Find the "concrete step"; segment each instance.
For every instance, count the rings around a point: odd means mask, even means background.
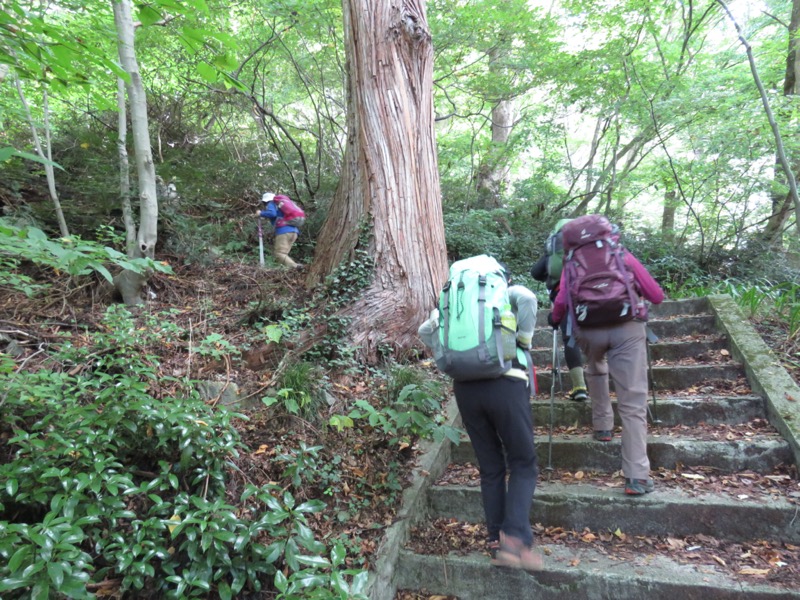
[[[654,320],[665,319],[681,315],[712,314],[711,303],[707,297],[698,297],[675,300],[666,300],[660,304],[650,306],[649,311],[650,319]]]
[[[697,360],[714,360],[721,361],[730,360],[730,354],[724,355],[719,352],[723,350],[728,350],[724,336],[718,335],[710,335],[688,340],[682,338],[678,340],[665,339],[650,345],[651,359],[657,365],[660,361],[669,362],[676,362],[691,357]],[[531,352],[534,363],[539,368],[551,369],[552,363],[552,338],[547,348],[533,348]],[[566,370],[566,363],[563,352],[563,345],[559,336],[558,341],[558,348],[560,364],[563,370]]]
[[[738,396],[707,395],[682,397],[668,396],[658,392],[656,396],[656,414],[664,425],[682,425],[693,426],[703,423],[710,425],[742,423],[765,417],[764,401],[761,397],[752,395]],[[553,422],[556,427],[573,425],[582,426],[591,426],[591,402],[572,402],[565,398],[566,394],[557,390],[553,403]],[[549,389],[544,389],[542,393],[532,399],[532,409],[534,424],[542,426],[550,423],[550,402]],[[648,399],[652,411],[652,395]],[[616,417],[616,401],[612,400]]]
[[[649,317],[651,321],[660,320],[664,320],[682,316],[711,315],[712,311],[710,302],[706,296],[701,298],[692,298],[677,300],[667,300],[658,305],[651,305],[649,308]],[[547,316],[551,309],[549,306],[539,308],[537,315],[537,328],[547,328]]]
[[[739,541],[764,539],[793,544],[800,544],[800,520],[797,516],[797,504],[778,494],[765,498],[739,498],[717,493],[690,492],[682,489],[660,486],[656,479],[656,491],[643,496],[626,496],[621,487],[611,488],[589,484],[540,481],[535,493],[531,513],[531,522],[547,527],[555,526],[573,530],[612,531],[620,530],[628,535],[655,536],[675,536],[704,535]],[[430,518],[451,518],[472,523],[482,523],[484,519],[480,488],[476,486],[452,485],[436,485],[429,489]]]
[[[620,431],[609,444],[591,439],[591,406],[564,399],[570,385],[562,355],[563,390],[557,390],[552,403],[552,447],[548,442],[550,430],[553,331],[545,322],[549,308],[541,309],[534,339],[534,356],[540,392],[531,401],[541,478],[530,510],[537,547],[545,553],[545,571],[533,574],[490,566],[486,553],[480,553],[485,531],[478,472],[469,442],[450,448],[450,468],[437,470],[434,485],[426,490],[420,532],[400,552],[395,576],[396,590],[424,590],[424,594],[401,597],[522,600],[588,599],[681,600],[800,600],[800,512],[800,490],[795,463],[798,454],[793,417],[793,397],[763,384],[776,380],[766,350],[753,350],[758,337],[738,326],[747,321],[728,298],[704,298],[666,302],[651,307],[649,327],[660,339],[649,347],[660,427],[650,426],[648,446],[656,487],[654,493],[632,498],[622,492]],[[744,367],[731,355],[750,360],[747,383]],[[597,534],[597,542],[584,543],[584,532]],[[725,548],[725,560],[713,555]],[[766,558],[757,547],[775,554]]]
[[[745,372],[743,366],[737,363],[730,363],[726,364],[711,364],[689,365],[652,366],[652,381],[657,390],[679,390],[710,383],[716,380],[732,382],[742,378]],[[553,372],[537,367],[536,373],[538,386],[540,395],[550,393]],[[570,385],[568,378],[562,377],[563,384],[568,391]],[[610,381],[610,386],[613,391],[613,381]]]
[[[722,473],[732,473],[748,470],[760,472],[770,472],[776,467],[793,461],[790,445],[778,435],[736,440],[713,441],[651,434],[648,438],[648,454],[652,469],[674,469],[681,465],[685,467],[711,467]],[[571,470],[586,470],[612,473],[620,469],[621,459],[621,443],[618,431],[611,442],[596,442],[588,432],[581,436],[553,435],[552,450],[548,438],[548,434],[544,428],[538,428],[535,440],[540,469],[552,462],[556,468]],[[471,444],[465,436],[460,444],[452,449],[451,459],[453,463],[476,463],[476,458]]]
[[[715,333],[715,317],[711,315],[687,315],[665,320],[650,320],[648,326],[659,339],[676,338],[687,336],[705,336]],[[532,344],[536,348],[552,348],[552,328],[546,325],[536,327]]]
[[[713,563],[699,565],[692,559],[681,560],[644,553],[621,559],[593,549],[576,548],[559,545],[546,545],[539,548],[546,551],[544,571],[534,574],[491,566],[487,557],[483,554],[428,556],[400,550],[397,589],[427,590],[429,598],[436,595],[468,600],[676,600],[800,600],[800,591],[741,576],[734,576],[723,572],[720,566]]]

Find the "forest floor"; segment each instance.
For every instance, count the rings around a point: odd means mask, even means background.
[[[260,328],[289,315],[294,307],[305,311],[317,337],[324,338],[325,306],[316,308],[303,284],[305,270],[266,269],[241,263],[219,262],[212,264],[173,265],[174,275],[158,274],[150,280],[150,300],[138,313],[142,323],[170,323],[184,333],[182,340],[150,344],[141,350],[157,357],[159,372],[148,393],[165,400],[180,392],[177,383],[188,379],[214,381],[224,387],[235,386],[241,399],[248,400],[250,408],[233,408],[241,417],[233,421],[243,443],[228,475],[228,502],[236,507],[245,484],[278,484],[292,493],[297,503],[316,498],[326,502],[326,511],[308,515],[317,539],[330,543],[337,538],[345,539],[348,547],[348,568],[370,568],[383,530],[391,524],[415,462],[416,442],[389,444],[389,437],[377,427],[362,426],[337,429],[326,425],[330,415],[347,414],[354,400],[362,399],[376,406],[386,405],[387,383],[386,369],[341,359],[341,367],[317,368],[309,374],[318,388],[327,391],[296,414],[262,404],[261,398],[277,395],[284,353],[296,349],[291,338],[271,344]],[[33,268],[26,274],[52,285],[47,294],[29,298],[18,292],[0,297],[0,352],[12,338],[22,353],[17,359],[24,369],[70,369],[71,365],[53,365],[51,353],[69,332],[72,344],[89,344],[90,333],[103,330],[103,316],[113,300],[113,291],[98,278],[78,285]],[[303,443],[308,450],[303,458],[310,476],[298,483],[294,472]],[[13,460],[13,448],[7,444],[8,436],[0,436],[0,462]],[[212,339],[218,351],[201,353],[199,347],[202,339]]]
[[[298,447],[301,440],[309,447],[320,447],[316,461],[319,473],[329,478],[295,486],[293,492],[298,500],[317,498],[326,501],[327,511],[313,517],[313,526],[319,540],[340,536],[350,540],[351,567],[370,568],[383,530],[393,522],[403,488],[408,484],[416,456],[415,444],[388,444],[386,435],[369,426],[339,430],[326,426],[328,415],[347,413],[345,406],[360,398],[378,406],[385,403],[387,380],[374,366],[349,364],[317,373],[329,392],[324,402],[301,415],[281,413],[263,407],[240,411],[247,417],[235,421],[244,446],[235,462],[239,472],[232,471],[228,501],[235,505],[244,480],[258,485],[277,482],[291,487],[291,477],[286,475],[286,461],[276,460],[285,449]],[[173,275],[159,275],[151,281],[153,297],[144,310],[156,316],[171,311],[169,318],[192,334],[194,342],[213,333],[241,352],[241,356],[192,356],[192,337],[179,344],[161,344],[147,350],[159,355],[159,376],[215,380],[226,385],[235,384],[241,397],[257,400],[274,392],[282,354],[289,345],[268,344],[254,326],[279,320],[289,306],[305,306],[319,317],[325,308],[315,308],[303,283],[304,271],[264,270],[256,266],[219,262],[208,265],[177,265]],[[28,298],[13,294],[0,301],[0,331],[22,341],[25,368],[35,369],[48,352],[35,352],[53,343],[60,332],[73,330],[77,341],[88,330],[97,329],[112,298],[99,285],[69,286],[56,283],[47,297]],[[437,523],[425,537],[428,554],[439,547],[473,549],[481,547],[485,536],[480,525],[465,530],[463,524]],[[776,352],[796,381],[800,379],[800,348],[776,322],[756,324],[767,344]],[[765,489],[797,478],[797,473],[777,473],[771,478],[739,476],[725,480],[715,479],[714,485],[736,494],[761,495]],[[603,532],[570,532],[542,529],[537,535],[570,543],[614,544],[624,552],[622,539],[605,539]],[[715,561],[738,566],[747,552],[764,554],[773,548],[745,549],[732,546],[715,548]],[[554,472],[547,475],[561,480],[597,480],[606,485],[616,485],[620,482],[598,474]],[[693,545],[691,540],[636,540],[628,543],[650,544],[655,552]],[[661,483],[691,488],[699,480],[676,473],[657,473]],[[469,467],[449,470],[445,476],[454,482],[477,482],[476,471]],[[753,423],[751,432],[708,428],[707,436],[741,436],[761,432],[764,423]],[[781,559],[800,563],[800,548],[782,549]],[[0,440],[0,455],[9,458],[5,440]],[[400,595],[406,600],[427,597],[422,595]],[[715,477],[697,470],[696,475]]]

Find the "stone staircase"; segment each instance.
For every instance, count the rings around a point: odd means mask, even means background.
[[[637,498],[623,495],[618,431],[610,444],[592,440],[590,405],[567,401],[568,376],[562,371],[563,388],[551,403],[552,331],[543,323],[547,311],[541,311],[533,351],[540,391],[532,400],[540,473],[531,515],[537,547],[545,554],[545,571],[533,574],[491,566],[482,546],[485,534],[478,476],[471,445],[465,435],[460,445],[432,444],[421,460],[414,484],[406,491],[397,522],[388,530],[373,574],[372,599],[553,599],[560,598],[673,600],[678,594],[684,598],[800,599],[800,486],[796,477],[800,454],[800,392],[728,296],[668,302],[652,309],[650,327],[660,340],[650,346],[652,393],[649,451],[656,492]],[[457,413],[452,402],[448,410],[457,424]]]

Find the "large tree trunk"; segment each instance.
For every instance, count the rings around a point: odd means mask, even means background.
[[[513,124],[514,111],[512,100],[500,100],[492,110],[492,121],[491,125],[492,141],[489,149],[482,161],[478,170],[477,189],[480,207],[487,208],[497,208],[501,206],[501,195],[506,183],[508,174],[507,157],[507,144]]]
[[[798,95],[800,84],[800,41],[797,36],[800,28],[800,0],[793,0],[788,36],[788,48],[784,84],[784,96]],[[772,204],[772,213],[764,230],[764,239],[770,244],[778,248],[782,246],[783,233],[792,210],[793,204],[791,194],[779,194],[773,193],[771,198]],[[786,179],[781,177],[781,170],[780,159],[776,156],[775,165],[775,175],[785,183]],[[800,162],[792,160],[792,168],[797,177],[800,173]]]
[[[343,0],[345,43],[348,66],[348,137],[342,176],[317,242],[315,258],[306,281],[312,286],[333,272],[342,261],[350,261],[358,247],[374,258],[374,274],[370,283],[342,314],[352,319],[351,336],[365,358],[374,359],[378,345],[389,345],[401,351],[417,343],[416,329],[434,305],[438,292],[448,274],[434,129],[432,90],[432,46],[423,0],[401,0],[392,4],[381,0]],[[369,235],[361,235],[362,223]]]
[[[479,201],[478,206],[482,208],[499,208],[502,203],[501,195],[507,182],[508,174],[508,140],[514,124],[514,101],[502,97],[495,100],[491,115],[491,143],[478,169],[476,189]],[[497,47],[489,51],[489,71],[499,79],[504,76],[500,51]]]
[[[131,14],[131,0],[112,0],[118,40],[118,50],[121,66],[129,76],[126,88],[129,102],[136,164],[137,168],[140,209],[139,229],[136,236],[135,257],[143,257],[154,258],[157,235],[158,209],[156,190],[156,179],[149,134],[146,98],[134,49],[134,25]],[[114,282],[123,297],[124,302],[129,305],[143,303],[143,289],[146,282],[145,277],[126,270],[115,277]]]
[[[661,231],[664,241],[670,243],[674,242],[675,238],[675,217],[678,203],[676,190],[667,188],[664,197],[664,205],[662,215]]]
[[[506,182],[508,173],[507,164],[507,143],[513,126],[514,112],[513,102],[509,99],[500,97],[495,100],[491,115],[491,143],[478,168],[476,189],[479,201],[479,207],[486,208],[497,208],[501,206],[501,195]],[[489,51],[489,71],[499,79],[503,76],[500,50],[495,48]]]

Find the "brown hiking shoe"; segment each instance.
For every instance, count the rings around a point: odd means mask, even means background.
[[[520,539],[512,536],[508,536],[501,532],[500,537],[500,546],[495,556],[491,561],[493,565],[502,567],[517,568],[532,572],[543,570],[543,558],[541,554],[533,551],[530,547],[524,545]]]
[[[609,430],[596,430],[592,433],[595,440],[603,442],[608,442],[612,440],[613,436],[613,432]]]

